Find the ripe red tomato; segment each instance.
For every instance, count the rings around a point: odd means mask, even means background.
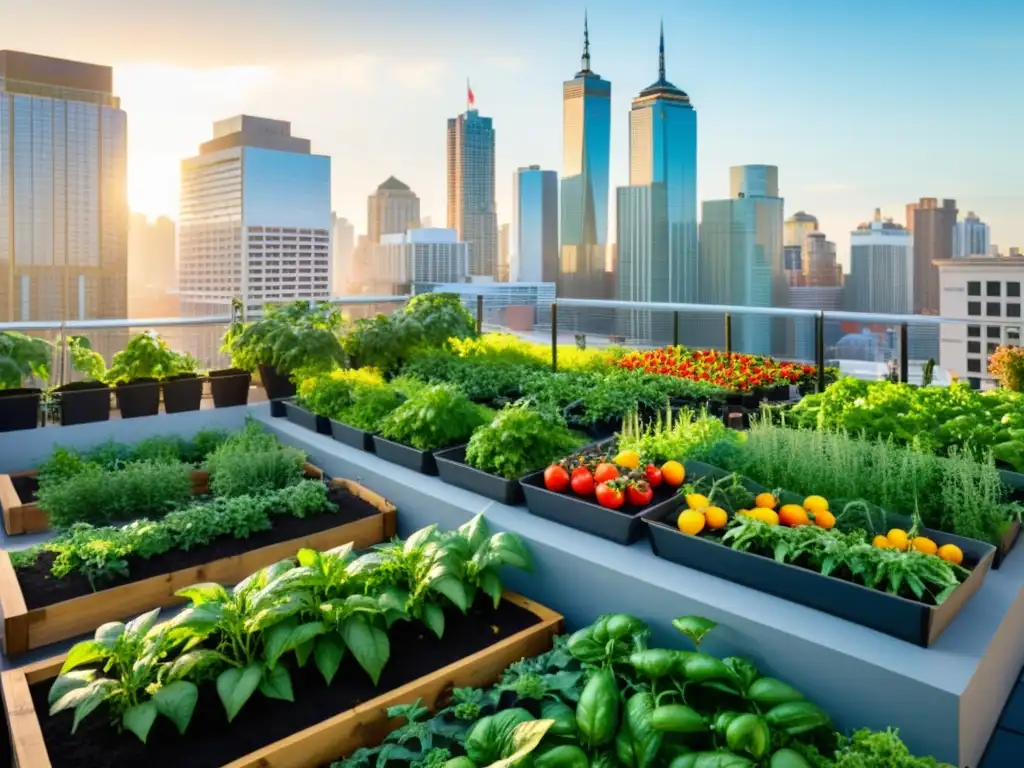
[[[581,473],[575,473],[571,480],[571,485],[572,489],[577,495],[584,496],[589,496],[593,494],[595,490],[595,484],[593,475],[588,471]]]
[[[570,477],[568,471],[562,466],[557,464],[553,464],[546,469],[544,473],[544,481],[545,487],[549,490],[557,492],[565,491],[570,486]]]
[[[604,483],[600,483],[597,487],[595,492],[597,501],[600,506],[612,509],[619,509],[625,502],[625,496],[620,488]]]
[[[657,488],[663,483],[662,470],[653,464],[648,464],[645,470],[645,477],[647,482],[651,488]]]
[[[581,463],[574,467],[571,474],[571,478],[575,478],[579,475],[583,475],[592,476],[591,470],[584,464]]]
[[[626,493],[628,503],[633,506],[638,507],[642,507],[648,505],[651,501],[653,497],[653,491],[649,484],[645,481],[637,481],[628,485]]]
[[[593,476],[596,483],[605,483],[615,479],[619,476],[619,472],[616,466],[609,462],[600,462],[594,470]]]

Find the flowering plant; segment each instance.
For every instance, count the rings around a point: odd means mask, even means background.
[[[1002,387],[1011,391],[1020,392],[1024,389],[1024,348],[1011,345],[1001,345],[989,359],[989,372],[998,378]]]
[[[617,363],[622,368],[710,383],[721,388],[741,392],[749,392],[758,388],[801,384],[814,380],[815,367],[799,363],[779,361],[767,356],[720,352],[715,350],[688,350],[682,347],[669,347],[661,349],[633,352],[621,358]]]

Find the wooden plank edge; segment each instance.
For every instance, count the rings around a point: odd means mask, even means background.
[[[10,474],[0,474],[0,508],[2,506],[4,530],[9,535],[15,535],[22,532],[17,529],[18,516],[15,511],[21,508],[22,502],[15,488]]]
[[[360,548],[387,541],[388,515],[381,513],[301,536],[195,566],[166,573],[27,611],[22,592],[8,554],[0,549],[0,609],[4,617],[3,649],[6,655],[12,656],[89,632],[105,621],[117,620],[104,614],[102,618],[95,618],[96,606],[117,603],[118,596],[148,591],[154,586],[172,582],[197,569],[214,570],[242,557],[259,557],[261,552],[267,551],[265,564],[269,565],[284,557],[270,556],[269,550],[281,548],[292,551],[291,557],[303,546],[298,543],[316,537],[341,536],[341,529],[350,529],[336,546],[355,540]],[[48,612],[64,614],[75,614],[77,620],[68,631],[51,637],[45,630]],[[141,609],[162,608],[187,602],[182,598],[175,599],[172,595],[161,598]],[[9,597],[10,615],[4,600],[5,595]],[[10,575],[5,573],[5,562]]]
[[[0,676],[0,686],[2,690],[5,714],[10,740],[12,765],[18,768],[50,768],[51,765],[42,732],[39,716],[34,707],[29,688],[30,684],[24,669],[16,669],[3,672]]]

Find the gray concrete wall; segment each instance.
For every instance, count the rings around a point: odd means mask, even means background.
[[[836,717],[842,729],[898,727],[910,749],[967,768],[976,766],[1024,660],[1024,547],[1013,553],[999,571],[989,573],[986,582],[932,649],[920,648],[858,625],[655,557],[646,540],[627,548],[530,515],[525,507],[508,507],[378,459],[280,419],[272,419],[264,406],[254,411],[281,440],[306,450],[330,475],[357,480],[390,499],[399,508],[399,529],[402,536],[433,522],[450,529],[483,511],[493,529],[514,532],[524,539],[537,562],[533,574],[507,573],[507,585],[565,614],[570,627],[586,625],[600,612],[630,611],[651,624],[657,641],[684,648],[687,641],[671,628],[672,617],[700,614],[720,623],[705,645],[712,654],[749,656],[765,671],[797,686]]]

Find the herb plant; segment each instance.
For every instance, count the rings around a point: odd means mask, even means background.
[[[107,383],[113,384],[124,383],[142,379],[162,379],[186,373],[195,373],[198,369],[198,362],[188,354],[179,353],[171,349],[165,340],[153,332],[144,332],[133,337],[122,350],[114,355],[110,368],[103,373],[100,378]],[[91,367],[99,364],[94,357],[84,355],[79,351],[79,360],[87,358],[93,362],[86,364]]]
[[[295,448],[282,446],[272,434],[265,431],[256,421],[248,421],[243,429],[233,434],[223,442],[207,457],[205,465],[210,475],[210,490],[216,496],[236,496],[280,489],[300,482],[303,478],[303,468],[306,458],[306,454]]]
[[[643,423],[637,414],[631,414],[624,419],[621,431],[617,437],[618,451],[632,450],[639,454],[643,463],[653,463],[659,465],[671,460],[680,462],[701,456],[706,449],[713,445],[722,444],[729,445],[739,439],[739,434],[725,427],[721,420],[713,418],[705,412],[697,413],[688,409],[677,410],[668,409],[649,423]]]
[[[14,331],[1,331],[0,336],[0,389],[15,389],[21,387],[25,379],[32,377],[45,381],[49,379],[52,354],[52,345],[44,339],[36,338]]]
[[[370,432],[376,432],[382,419],[401,404],[406,397],[394,387],[386,383],[375,369],[357,369],[353,370],[338,370],[305,379],[298,386],[298,400],[301,405],[318,414],[355,428]]]
[[[233,367],[252,372],[260,364],[274,366],[280,373],[325,371],[346,361],[339,337],[343,321],[340,311],[328,302],[314,302],[299,300],[288,304],[265,307],[259,319],[245,323],[238,321],[232,323],[224,337],[222,350],[230,354]]]
[[[466,448],[466,463],[480,470],[506,478],[517,478],[542,468],[580,447],[587,439],[568,429],[563,420],[520,405],[503,408],[488,425],[475,430]]]
[[[450,385],[434,385],[411,397],[382,420],[380,427],[380,436],[424,451],[432,451],[466,442],[477,428],[488,422],[492,412],[488,409],[474,404],[464,395]]]

